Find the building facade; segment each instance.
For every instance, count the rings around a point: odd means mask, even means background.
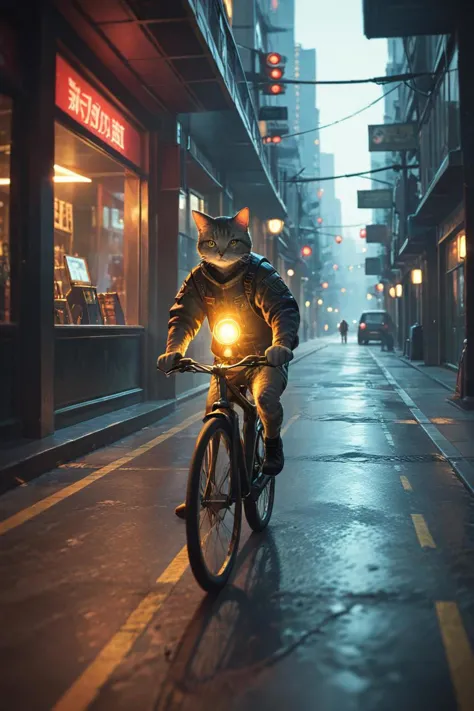
[[[81,423],[113,413],[141,425],[156,418],[166,402],[171,407],[178,395],[189,395],[202,380],[165,378],[156,374],[155,359],[165,348],[169,307],[184,276],[197,263],[196,232],[190,212],[194,209],[227,215],[245,205],[250,208],[256,249],[272,253],[274,241],[266,227],[270,218],[287,219],[278,164],[262,144],[256,108],[232,30],[232,2],[189,0],[164,4],[111,1],[107,5],[39,0],[19,9],[16,3],[3,3],[0,30],[3,59],[0,70],[1,131],[0,168],[0,438],[19,444],[67,431]],[[190,351],[197,357],[208,355],[209,334],[204,329]],[[94,445],[101,443],[101,424]]]

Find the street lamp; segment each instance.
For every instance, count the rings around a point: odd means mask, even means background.
[[[308,309],[311,305],[311,303],[308,299],[305,303],[305,305]]]
[[[320,306],[324,304],[324,303],[323,299],[319,298],[317,302],[318,305]]]
[[[396,291],[395,287],[391,286],[389,290],[389,294],[391,298],[396,298]]]
[[[333,310],[333,308],[332,307],[328,307],[327,310],[327,311],[331,313]]]
[[[412,284],[417,285],[423,284],[422,283],[422,270],[420,269],[413,269],[411,273],[411,278]]]
[[[293,277],[295,273],[293,269],[291,268],[287,270],[287,274],[289,277]]]
[[[382,283],[378,283],[376,286],[376,290],[380,293],[382,293],[384,290],[384,284]]]
[[[276,235],[280,233],[283,229],[284,225],[284,221],[280,219],[276,218],[275,218],[267,220],[267,225],[268,229],[271,234]]]
[[[397,284],[395,288],[396,297],[399,298],[401,298],[403,294],[403,285],[401,284]]]
[[[327,289],[329,285],[328,282],[323,282],[322,284],[322,288],[325,289]]]
[[[372,300],[373,297],[372,294],[368,293],[366,297],[368,301]]]

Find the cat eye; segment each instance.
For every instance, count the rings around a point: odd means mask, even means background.
[[[237,244],[237,240],[234,239],[230,241],[230,245],[233,246],[235,246]]]
[[[211,249],[212,248],[216,246],[216,242],[213,240],[208,240],[208,245]]]

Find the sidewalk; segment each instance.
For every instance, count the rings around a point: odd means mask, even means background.
[[[9,448],[0,448],[0,495],[6,491],[22,484],[63,463],[84,455],[94,450],[111,444],[128,435],[154,423],[170,414],[182,403],[203,393],[209,385],[205,384],[172,400],[148,401],[122,409],[58,430],[53,434],[41,440],[24,440]],[[299,346],[295,353],[294,363],[324,347],[330,342],[330,338],[310,340]]]
[[[455,387],[456,373],[443,368],[411,362],[393,353],[383,353],[377,350],[372,352],[373,357],[393,380],[392,385],[411,410],[416,419],[449,462],[468,489],[474,494],[474,412],[465,410],[454,405],[451,399]]]

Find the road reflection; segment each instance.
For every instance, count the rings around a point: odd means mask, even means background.
[[[266,662],[281,647],[279,603],[280,565],[277,547],[271,531],[267,530],[264,534],[250,536],[239,554],[236,580],[215,598],[207,597],[199,607],[184,633],[173,658],[159,698],[154,707],[155,711],[184,711],[191,708],[195,711],[217,709],[230,706],[230,698],[240,691],[251,675],[264,670]]]

